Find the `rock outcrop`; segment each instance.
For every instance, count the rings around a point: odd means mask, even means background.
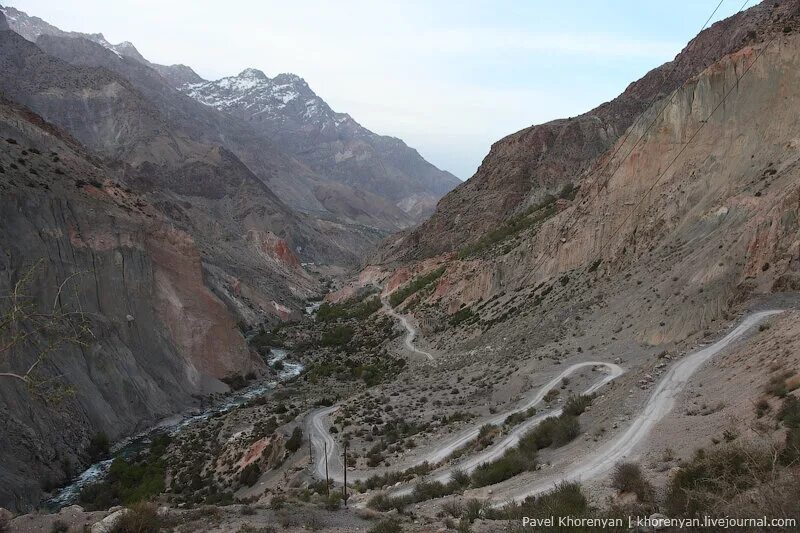
[[[406,261],[457,250],[476,241],[493,228],[538,202],[547,194],[556,194],[566,184],[578,184],[602,155],[606,153],[646,109],[716,61],[750,43],[760,41],[764,35],[780,32],[796,18],[797,2],[788,1],[776,3],[766,2],[712,25],[692,40],[673,60],[651,71],[639,80],[629,85],[620,96],[582,115],[530,127],[495,142],[474,176],[442,198],[431,218],[416,228],[388,238],[374,256],[372,262]]]
[[[0,288],[2,313],[9,311],[9,295],[18,282],[34,313],[49,316],[57,309],[65,323],[40,330],[31,319],[20,319],[13,328],[0,331],[5,346],[15,331],[32,331],[30,339],[2,352],[1,371],[22,374],[36,362],[32,385],[12,377],[0,377],[0,411],[5,422],[0,441],[0,503],[12,509],[31,508],[44,491],[64,481],[89,460],[86,450],[92,436],[102,431],[112,439],[123,437],[195,403],[197,395],[228,390],[222,379],[263,370],[264,362],[252,356],[230,310],[214,293],[204,270],[201,254],[192,236],[178,228],[148,200],[120,184],[115,175],[73,139],[26,109],[1,101],[0,106],[0,202],[4,220],[0,227]],[[89,331],[79,338],[61,330],[78,319]]]

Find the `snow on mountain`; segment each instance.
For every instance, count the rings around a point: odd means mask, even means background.
[[[187,84],[180,88],[186,94],[204,104],[228,112],[245,113],[250,116],[267,115],[272,119],[284,120],[292,118],[321,125],[329,121],[334,128],[352,120],[348,115],[332,111],[328,105],[311,90],[305,80],[294,74],[286,73],[278,75],[271,79],[258,69],[248,68],[237,75],[223,78],[219,80]]]
[[[260,70],[248,68],[236,75],[217,80],[183,84],[179,90],[202,103],[245,120],[280,146],[303,161],[322,177],[379,195],[419,221],[427,215],[440,197],[459,183],[458,179],[428,163],[413,149],[397,138],[379,135],[363,127],[348,114],[336,112],[312,90],[304,79],[294,74],[284,73],[270,78]]]
[[[145,60],[132,43],[126,41],[116,44],[110,43],[102,33],[94,33],[90,34],[64,31],[38,17],[32,16],[12,7],[4,7],[0,6],[0,10],[5,16],[10,29],[31,42],[35,42],[42,34],[64,37],[86,38],[112,51],[120,57],[127,57],[141,61]]]

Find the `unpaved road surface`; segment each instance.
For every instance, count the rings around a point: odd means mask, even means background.
[[[783,311],[771,310],[751,314],[719,341],[685,357],[666,372],[641,412],[626,430],[598,449],[577,460],[566,469],[540,478],[519,488],[494,487],[492,498],[497,507],[551,490],[557,483],[567,481],[585,481],[605,474],[617,463],[631,457],[637,446],[645,440],[652,428],[672,410],[677,397],[693,374],[706,362],[765,319]],[[625,372],[620,366],[611,363],[591,361],[570,366],[543,386],[522,405],[479,422],[422,453],[407,468],[426,461],[432,464],[441,462],[457,449],[476,438],[483,424],[501,424],[512,413],[523,411],[540,403],[548,391],[560,385],[562,379],[577,370],[588,367],[605,369],[601,377],[583,392],[590,395]],[[329,478],[341,484],[343,477],[342,455],[337,443],[328,430],[327,418],[338,408],[334,406],[312,411],[306,422],[307,432],[314,448],[313,472],[318,477],[325,478],[324,453],[327,449]],[[508,449],[516,445],[523,434],[546,418],[560,415],[561,407],[534,416],[517,426],[498,443],[451,466],[442,469],[427,477],[428,480],[447,481],[455,468],[469,473],[482,463],[498,458]],[[403,495],[413,490],[412,484],[391,489],[391,495]],[[348,472],[348,478],[354,480],[369,477],[371,471]],[[402,317],[392,311],[391,313],[405,323]],[[413,335],[406,341],[412,343]]]
[[[591,394],[622,374],[624,370],[616,364],[601,362],[583,362],[570,366],[546,383],[521,405],[483,420],[460,432],[438,443],[434,447],[419,454],[413,461],[403,465],[403,470],[426,462],[434,464],[444,460],[457,449],[473,440],[478,436],[481,426],[488,424],[501,425],[509,415],[524,411],[541,403],[549,391],[560,386],[563,379],[578,370],[590,367],[594,370],[603,369],[598,378],[583,394]],[[325,450],[328,455],[328,477],[336,482],[341,482],[343,478],[342,465],[342,453],[337,443],[328,430],[327,419],[338,408],[334,406],[312,411],[306,420],[306,431],[312,443],[314,459],[313,470],[315,476],[325,478]],[[493,445],[451,467],[440,470],[431,479],[445,481],[449,479],[453,470],[458,469],[470,472],[480,464],[494,459],[502,455],[506,449],[513,447],[524,433],[548,417],[561,414],[561,407],[531,418],[519,424],[500,441]],[[348,471],[348,480],[366,479],[375,471]],[[398,494],[410,491],[412,486],[398,488],[392,492]]]
[[[617,463],[623,460],[630,459],[637,446],[645,440],[652,428],[673,409],[677,397],[693,374],[707,361],[741,337],[750,329],[769,317],[783,311],[777,310],[752,313],[724,337],[711,345],[687,356],[670,368],[665,374],[653,392],[641,413],[625,431],[597,451],[586,456],[564,471],[550,475],[513,491],[496,491],[494,506],[501,506],[513,501],[520,501],[527,497],[552,490],[557,483],[568,481],[584,481],[598,477],[608,472]]]
[[[538,405],[549,391],[560,386],[562,379],[583,368],[590,367],[594,370],[603,369],[605,370],[595,382],[582,393],[587,395],[595,392],[624,373],[623,369],[616,364],[601,362],[584,362],[570,366],[543,386],[522,406],[502,413],[488,420],[483,421],[449,439],[421,458],[418,463],[426,461],[432,464],[437,463],[445,459],[460,447],[476,439],[483,424],[502,425],[506,418],[513,413],[521,412]],[[444,483],[450,480],[452,474],[456,469],[469,474],[481,464],[497,459],[516,445],[524,434],[547,418],[560,415],[563,409],[559,407],[534,416],[516,426],[498,442],[471,456],[426,477],[427,481],[438,481]],[[392,490],[391,495],[401,495],[409,493],[413,490],[413,485],[406,485]]]
[[[406,317],[396,312],[389,303],[386,296],[382,296],[381,300],[383,307],[389,315],[399,321],[407,331],[404,341],[404,346],[411,352],[426,357],[428,361],[434,361],[434,356],[429,352],[419,349],[413,344],[418,332]]]

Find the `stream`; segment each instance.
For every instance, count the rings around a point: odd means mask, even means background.
[[[271,367],[280,362],[277,380],[263,381],[234,392],[219,402],[207,407],[194,410],[190,413],[170,417],[140,433],[116,443],[111,449],[111,458],[94,463],[85,470],[69,484],[57,490],[54,496],[43,501],[41,507],[52,512],[75,503],[84,487],[103,480],[106,476],[115,457],[130,458],[148,448],[154,436],[165,433],[173,436],[195,423],[206,420],[214,415],[229,411],[273,389],[279,382],[283,382],[298,376],[304,368],[301,363],[286,360],[288,351],[273,347],[267,361]]]

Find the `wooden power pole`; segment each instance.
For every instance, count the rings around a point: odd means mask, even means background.
[[[345,441],[343,448],[343,499],[345,507],[347,507],[347,442]]]
[[[327,443],[325,442],[324,442],[324,451],[325,467],[326,489],[326,495],[329,495],[329,486],[328,465]]]

